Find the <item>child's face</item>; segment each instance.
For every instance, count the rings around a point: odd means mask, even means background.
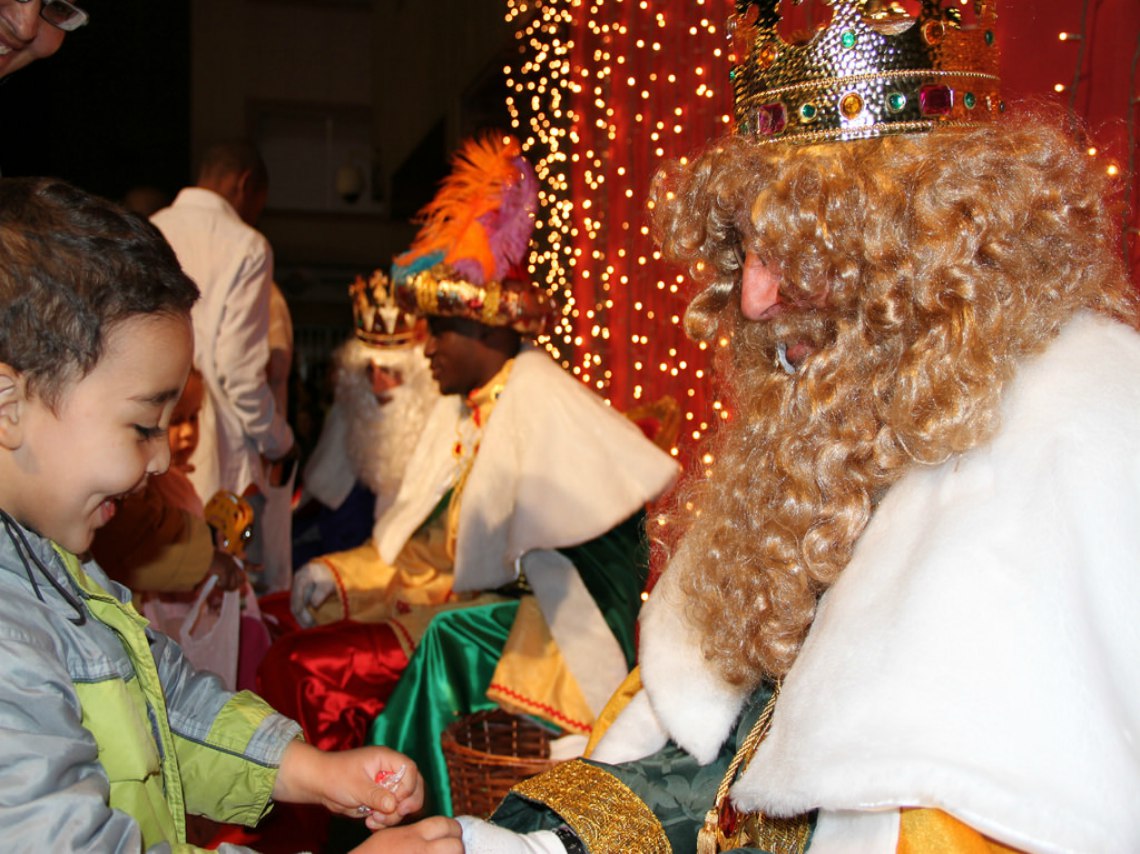
[[[185,473],[192,470],[190,458],[198,445],[200,432],[199,425],[199,412],[203,402],[204,388],[200,375],[192,371],[187,380],[181,396],[174,408],[168,428],[168,435],[171,454],[170,467]]]
[[[89,375],[65,388],[54,414],[38,397],[25,401],[23,442],[17,450],[25,474],[17,519],[74,553],[88,549],[95,530],[115,515],[114,499],[142,487],[148,475],[165,472],[170,458],[166,429],[188,373],[192,351],[192,333],[188,317],[138,315],[114,325],[107,334],[103,356]]]

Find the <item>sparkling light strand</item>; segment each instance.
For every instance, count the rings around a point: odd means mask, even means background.
[[[1126,149],[1127,165],[1125,194],[1126,204],[1123,214],[1122,252],[1130,267],[1136,266],[1133,257],[1135,240],[1140,231],[1136,224],[1140,216],[1136,208],[1138,203],[1135,164],[1136,133],[1135,126],[1135,106],[1138,101],[1136,77],[1137,60],[1140,56],[1140,40],[1133,58],[1129,88],[1129,101],[1126,112]],[[1053,90],[1058,94],[1067,94],[1067,110],[1075,129],[1080,127],[1076,105],[1079,90],[1084,79],[1083,70],[1086,54],[1092,55],[1093,47],[1088,41],[1087,29],[1088,25],[1089,0],[1082,0],[1079,31],[1058,31],[1058,41],[1062,43],[1076,43],[1077,47],[1071,84],[1067,85],[1060,82],[1054,83]],[[1121,177],[1121,169],[1119,163],[1111,157],[1104,157],[1104,168],[1107,175],[1115,180]],[[1087,152],[1090,157],[1096,157],[1102,153],[1095,145],[1088,145]]]
[[[511,121],[544,184],[532,273],[559,299],[563,313],[543,344],[570,371],[621,409],[669,395],[681,405],[683,430],[671,452],[679,456],[683,444],[701,440],[713,419],[729,417],[720,401],[708,401],[710,349],[687,340],[682,327],[686,279],[663,262],[651,239],[645,205],[652,176],[667,158],[684,156],[725,132],[731,96],[721,22],[733,11],[729,0],[704,0],[667,10],[643,0],[508,0],[507,21],[515,25],[520,51],[517,61],[506,68]]]
[[[1137,149],[1138,145],[1137,132],[1137,105],[1140,105],[1140,80],[1137,73],[1140,68],[1140,36],[1138,36],[1131,63],[1128,92],[1129,100],[1126,113],[1127,117],[1127,161],[1131,192],[1129,198],[1131,210],[1125,210],[1124,247],[1125,257],[1135,265],[1140,265],[1140,227],[1140,213],[1137,209],[1140,205],[1140,195],[1137,191]],[[1131,227],[1128,219],[1131,214]]]

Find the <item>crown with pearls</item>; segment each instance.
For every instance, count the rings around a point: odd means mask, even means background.
[[[810,142],[868,138],[890,134],[924,132],[941,125],[972,126],[990,122],[1004,109],[999,93],[995,0],[910,0],[917,15],[892,0],[831,0],[831,22],[795,43],[784,40],[779,31],[782,3],[799,5],[802,0],[737,0],[737,10],[727,24],[735,58],[731,73],[738,133],[755,136],[760,141]],[[965,2],[972,4],[973,22],[967,25],[961,10]]]
[[[367,281],[359,275],[348,288],[354,316],[354,332],[357,338],[367,345],[379,348],[403,347],[411,345],[415,339],[415,317],[401,310],[396,303],[394,290],[390,278],[380,269],[372,273]]]

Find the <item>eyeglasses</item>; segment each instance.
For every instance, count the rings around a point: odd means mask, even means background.
[[[66,0],[41,0],[40,17],[47,22],[64,31],[71,32],[88,23],[89,19],[88,13]],[[28,3],[32,0],[16,0],[21,3]]]

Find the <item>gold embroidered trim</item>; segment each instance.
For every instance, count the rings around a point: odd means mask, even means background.
[[[497,282],[493,282],[485,286],[484,301],[481,318],[482,322],[487,325],[494,325],[499,313],[502,294],[501,286]]]
[[[599,768],[581,761],[569,761],[556,766],[549,771],[518,784],[510,791],[516,795],[546,805],[557,813],[574,831],[592,854],[671,854],[672,848],[658,819],[644,802],[627,786],[615,777]]]

